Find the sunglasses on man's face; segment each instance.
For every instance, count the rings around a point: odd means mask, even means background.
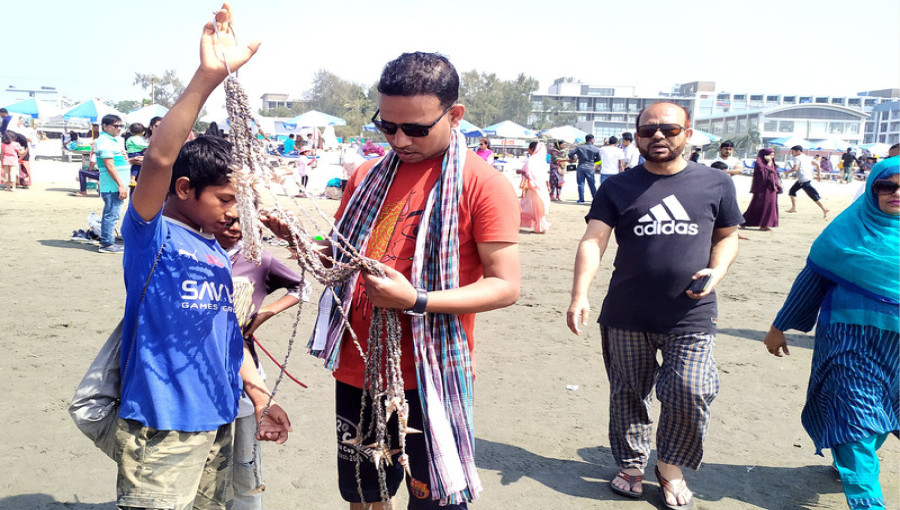
[[[637,131],[636,130],[638,136],[644,138],[652,138],[658,130],[666,137],[675,137],[682,133],[686,128],[683,126],[676,124],[649,124],[638,126]]]
[[[900,188],[900,184],[897,183],[891,180],[884,179],[880,180],[873,181],[873,190],[876,195],[892,195]]]
[[[398,124],[382,120],[375,119],[380,113],[380,109],[376,111],[370,120],[379,131],[387,135],[393,135],[397,133],[398,128],[402,130],[408,137],[424,137],[428,136],[430,129],[436,125],[454,105],[452,104],[443,110],[442,114],[429,125],[410,123]]]

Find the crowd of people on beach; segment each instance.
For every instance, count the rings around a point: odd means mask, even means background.
[[[530,143],[520,175],[521,196],[494,167],[488,139],[473,153],[457,126],[464,116],[456,68],[440,53],[407,52],[386,64],[378,81],[378,112],[372,122],[385,137],[391,150],[367,160],[362,145],[350,151],[331,238],[300,236],[284,218],[269,214],[259,219],[297,258],[320,252],[321,267],[343,267],[363,257],[378,264],[333,282],[321,296],[309,350],[333,372],[339,495],[355,510],[391,501],[403,483],[409,494],[408,509],[464,508],[482,492],[474,454],[474,326],[477,313],[512,306],[520,297],[519,227],[547,233],[550,204],[559,199],[567,165],[575,163],[579,203],[588,203],[586,228],[577,248],[566,325],[578,335],[592,318],[589,290],[613,234],[617,241],[614,267],[599,315],[603,362],[609,381],[609,442],[617,467],[608,488],[626,498],[642,498],[654,431],[650,410],[654,389],[660,402],[654,471],[662,505],[673,510],[698,506],[682,470],[700,468],[714,398],[720,389],[714,353],[718,312],[715,290],[738,255],[741,226],[769,229],[778,225],[776,198],[783,186],[770,149],[760,150],[754,163],[751,206],[741,213],[732,177],[744,169],[727,141],[710,168],[684,156],[691,129],[690,113],[676,103],[658,102],[640,111],[634,130],[594,147],[593,136],[574,148],[558,140]],[[262,508],[262,458],[258,441],[286,442],[292,431],[288,412],[272,396],[256,354],[254,334],[269,318],[311,297],[309,280],[325,273],[299,275],[264,251],[259,265],[244,260],[241,225],[236,206],[241,185],[230,180],[233,140],[213,131],[192,138],[192,127],[210,93],[256,54],[259,42],[237,47],[227,4],[202,33],[200,67],[164,119],[129,128],[129,142],[119,136],[125,125],[115,114],[102,118],[93,149],[104,208],[99,248],[105,253],[122,253],[126,291],[121,343],[121,390],[115,434],[117,505],[121,508]],[[898,434],[900,359],[898,228],[900,224],[900,158],[894,145],[891,156],[870,168],[862,195],[823,230],[763,343],[776,356],[790,354],[783,331],[818,327],[803,424],[820,452],[830,448],[850,508],[884,508],[877,451],[889,433]],[[828,214],[810,180],[823,167],[795,146],[790,170],[798,175],[790,198],[801,188]],[[396,320],[395,334],[373,339],[389,311]],[[122,245],[115,243],[114,229],[123,205]],[[371,394],[369,389],[387,380],[392,393]],[[285,295],[263,307],[264,297],[282,289]],[[282,150],[298,151],[296,139],[289,137]]]
[[[29,120],[22,116],[11,115],[6,108],[0,108],[0,185],[7,191],[12,192],[18,189],[28,189],[31,185],[31,162],[35,147],[39,141],[37,131],[29,125]]]

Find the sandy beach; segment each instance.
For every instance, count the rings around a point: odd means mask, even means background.
[[[79,164],[59,161],[58,141],[43,141],[31,169],[35,181],[32,189],[0,194],[0,231],[6,256],[0,260],[0,337],[7,353],[0,361],[0,371],[9,385],[0,398],[0,462],[0,509],[114,510],[116,466],[77,431],[66,410],[76,384],[123,312],[124,288],[120,256],[97,254],[97,247],[68,241],[73,229],[86,228],[86,216],[103,208],[99,197],[73,198]],[[615,468],[607,440],[608,386],[602,364],[599,329],[592,323],[581,336],[574,336],[565,326],[575,249],[584,229],[587,206],[575,204],[575,174],[569,173],[562,202],[551,205],[551,229],[545,236],[521,232],[522,292],[517,305],[479,316],[476,328],[476,456],[484,491],[472,508],[483,510],[526,508],[563,509],[662,509],[652,471],[645,482],[642,500],[624,500],[607,489]],[[792,356],[780,360],[767,353],[761,341],[806,258],[811,242],[827,224],[817,207],[801,193],[796,214],[784,214],[790,200],[780,195],[781,227],[769,233],[748,229],[737,260],[718,290],[720,316],[716,354],[722,387],[714,403],[703,467],[686,475],[701,509],[846,509],[840,484],[827,457],[818,457],[800,422],[812,352],[812,334],[788,333]],[[265,506],[270,509],[346,509],[337,491],[332,377],[304,350],[321,287],[316,285],[312,303],[302,307],[299,333],[287,369],[310,387],[306,390],[285,379],[277,395],[292,418],[294,433],[286,444],[264,446]],[[900,441],[891,436],[880,451],[887,508],[900,509]],[[271,320],[257,333],[264,346],[279,358],[286,352],[295,315],[290,311]],[[859,184],[816,183],[833,216],[848,205]],[[328,152],[311,175],[310,189],[321,190],[328,179],[339,175],[338,152]],[[593,321],[599,311],[612,267],[614,247],[612,242],[592,289]],[[750,202],[748,175],[734,178],[742,210]],[[512,160],[503,173],[517,183],[513,169],[525,160]],[[277,366],[263,358],[270,382],[277,376]],[[331,213],[338,201],[322,199],[320,205]],[[271,251],[287,262],[286,250],[271,246]],[[401,490],[401,508],[405,508],[405,490]]]

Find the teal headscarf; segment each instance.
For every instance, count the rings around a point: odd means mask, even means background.
[[[873,190],[873,184],[876,180],[888,178],[900,172],[900,157],[896,156],[880,161],[871,171],[865,186],[865,193],[833,220],[813,243],[809,256],[813,269],[839,284],[847,286],[864,295],[890,305],[896,305],[900,299],[900,216],[889,215],[880,210],[877,196]]]

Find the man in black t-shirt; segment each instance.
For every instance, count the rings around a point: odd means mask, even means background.
[[[577,253],[571,303],[566,316],[569,328],[578,335],[589,314],[588,291],[613,231],[618,245],[613,272],[600,317],[604,362],[610,383],[610,440],[612,452],[620,469],[609,485],[614,492],[636,498],[642,493],[641,481],[649,458],[652,427],[649,414],[654,382],[661,407],[657,437],[658,449],[656,471],[667,506],[671,508],[693,508],[693,495],[684,482],[681,467],[699,468],[709,419],[709,405],[718,391],[718,376],[712,352],[715,341],[717,310],[714,289],[723,278],[738,252],[737,226],[743,223],[731,178],[726,173],[684,160],[681,155],[691,134],[689,113],[674,103],[658,103],[645,108],[637,119],[636,144],[646,163],[609,179],[598,191],[586,219],[588,224]],[[656,365],[657,350],[662,352],[663,366]]]

